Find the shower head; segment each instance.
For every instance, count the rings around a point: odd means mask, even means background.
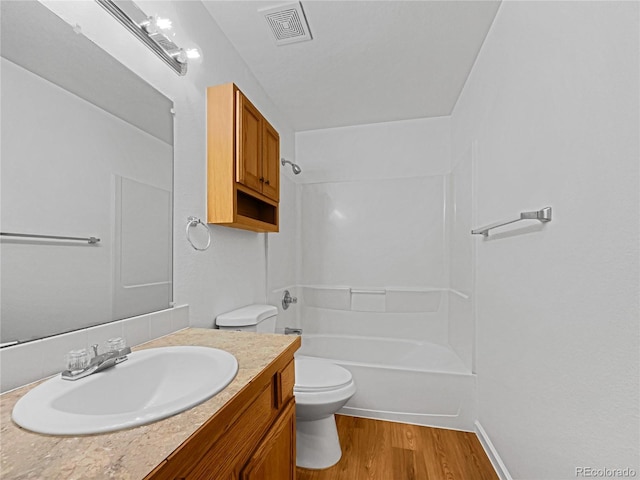
[[[300,174],[302,170],[298,165],[290,161],[283,158],[281,158],[281,163],[283,166],[287,164],[290,164],[292,168],[293,173],[296,175]]]

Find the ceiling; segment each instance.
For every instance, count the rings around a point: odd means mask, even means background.
[[[451,1],[367,1],[314,0],[301,1],[313,37],[311,41],[277,46],[265,19],[258,10],[282,4],[288,1],[217,1],[203,0],[204,5],[243,58],[269,96],[298,131],[408,119],[450,115],[499,6],[498,0]]]

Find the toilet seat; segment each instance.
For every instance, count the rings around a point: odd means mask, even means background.
[[[351,373],[346,369],[323,359],[307,358],[297,358],[295,362],[295,378],[294,393],[313,393],[328,392],[342,389],[352,384],[353,382]]]

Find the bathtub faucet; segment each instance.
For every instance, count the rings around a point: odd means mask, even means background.
[[[289,335],[293,334],[298,335],[302,335],[302,330],[301,328],[297,328],[285,327],[284,331],[285,335]]]

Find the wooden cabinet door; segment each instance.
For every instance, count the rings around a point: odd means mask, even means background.
[[[241,471],[240,480],[295,480],[295,401],[291,400],[271,429],[262,440]]]
[[[268,197],[276,201],[279,201],[279,177],[280,167],[279,134],[267,121],[263,119],[262,140],[263,138],[262,169],[262,174],[264,178],[263,187],[263,194]]]
[[[236,181],[258,192],[262,192],[262,117],[260,113],[248,100],[240,91],[236,91],[237,107],[236,172]]]

